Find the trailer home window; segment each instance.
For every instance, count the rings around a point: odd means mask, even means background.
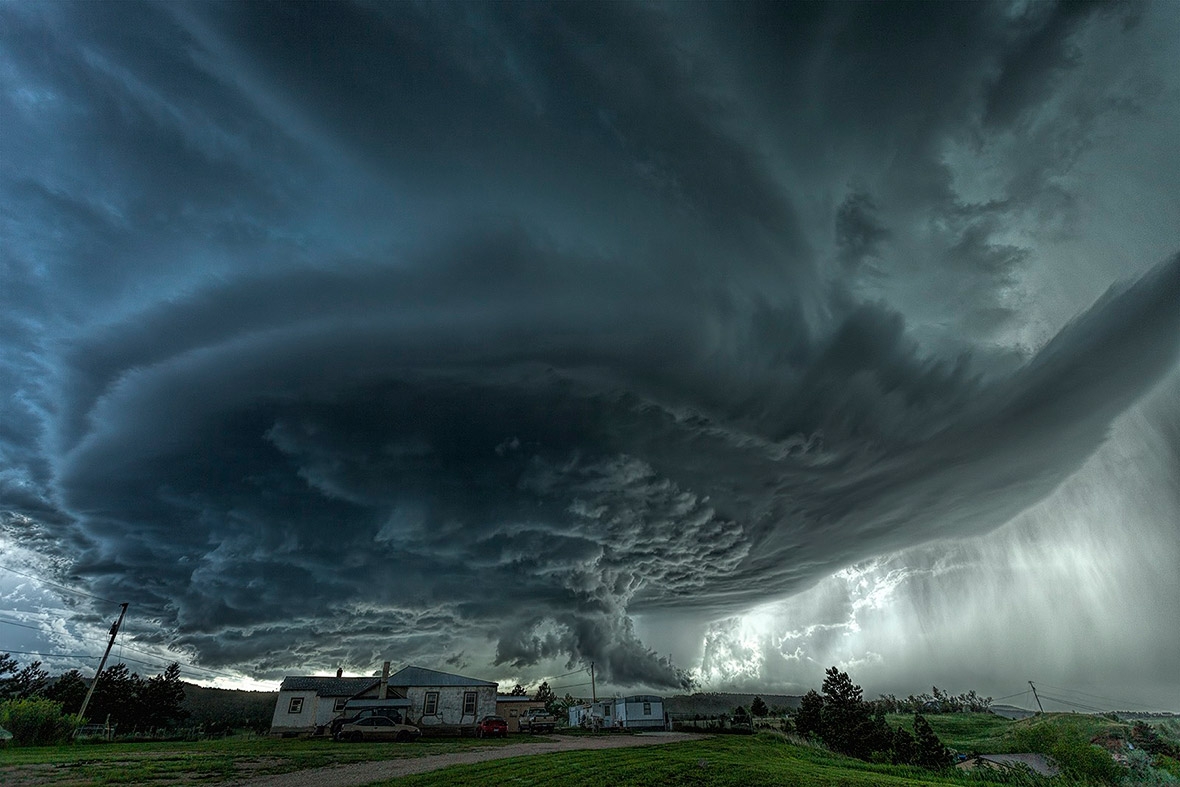
[[[301,713],[304,701],[304,698],[300,697],[292,697],[289,704],[288,713],[295,714]]]
[[[646,716],[650,716],[652,712],[651,709],[651,702],[643,702],[643,714]]]
[[[476,713],[477,697],[477,692],[469,691],[464,693],[464,700],[463,711],[464,715],[473,715]]]
[[[429,716],[437,714],[439,694],[439,692],[435,691],[425,693],[423,714]]]

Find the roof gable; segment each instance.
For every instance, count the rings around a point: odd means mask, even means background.
[[[498,686],[497,683],[414,666],[407,666],[389,676],[389,686]]]
[[[280,691],[314,691],[318,696],[331,697],[351,697],[376,685],[380,681],[370,677],[362,677],[342,678],[323,676],[287,676],[280,686]]]

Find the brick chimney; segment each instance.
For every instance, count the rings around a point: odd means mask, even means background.
[[[387,695],[388,680],[390,670],[391,662],[385,661],[383,665],[381,682],[379,683],[378,699],[385,699]]]
[[[337,679],[342,677],[342,672],[343,672],[342,668],[338,668],[336,674]]]

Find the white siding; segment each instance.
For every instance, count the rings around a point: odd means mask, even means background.
[[[483,716],[496,714],[496,700],[497,686],[420,686],[406,687],[406,697],[410,701],[409,716],[419,726],[425,728],[435,726],[474,726]],[[427,692],[438,692],[438,702],[436,712],[429,716],[424,715]],[[464,714],[464,694],[469,691],[476,693],[476,702],[475,713]]]
[[[317,712],[318,699],[314,691],[280,691],[276,703],[275,711],[272,721],[272,732],[314,729],[318,721]],[[299,713],[290,713],[291,702],[292,698],[302,698],[302,706]],[[332,703],[328,701],[329,711]]]

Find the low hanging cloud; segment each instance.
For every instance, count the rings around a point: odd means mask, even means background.
[[[188,648],[203,664],[267,675],[341,664],[364,670],[390,656],[513,674],[592,661],[617,685],[689,686],[689,671],[637,637],[631,615],[672,611],[714,621],[805,589],[857,560],[997,528],[1050,493],[1101,445],[1112,421],[1174,367],[1180,330],[1180,257],[1140,267],[1034,350],[975,337],[897,291],[916,265],[938,264],[939,295],[972,298],[962,312],[990,331],[1027,317],[1009,303],[1036,254],[1002,232],[1045,209],[1036,188],[1020,200],[971,202],[950,185],[937,147],[970,131],[1003,136],[1070,67],[1068,58],[1046,64],[1021,54],[1038,35],[1064,46],[1095,25],[1119,37],[1133,32],[1117,14],[1012,18],[989,6],[922,9],[940,18],[912,46],[916,63],[940,56],[939,31],[981,30],[928,88],[953,96],[908,144],[869,159],[907,162],[906,177],[849,189],[844,164],[813,172],[793,142],[764,142],[785,127],[806,138],[813,118],[783,119],[769,89],[762,105],[709,70],[740,39],[769,47],[757,17],[780,9],[507,6],[408,7],[49,6],[5,9],[5,99],[18,149],[0,191],[13,243],[5,263],[1,501],[9,535],[70,563],[64,575],[159,622],[141,641]],[[871,8],[828,7],[792,20],[852,51],[881,20]],[[855,95],[815,105],[854,164],[882,140],[846,138],[872,94],[854,81]],[[895,85],[896,105],[875,107],[886,127],[906,131],[910,96]],[[810,229],[811,188],[831,196],[820,231]],[[830,54],[784,47],[780,66]],[[816,85],[837,90],[847,75],[819,68]],[[799,160],[798,182],[775,173],[781,160]],[[996,84],[1021,85],[1000,102]]]

